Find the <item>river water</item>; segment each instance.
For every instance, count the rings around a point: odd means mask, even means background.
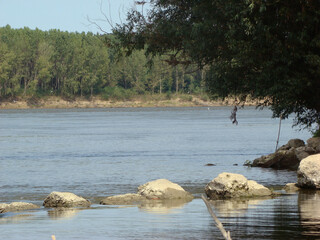
[[[71,109],[65,110],[0,110],[0,202],[24,201],[42,205],[44,199],[51,191],[64,191],[71,192],[89,199],[93,204],[91,209],[72,209],[68,211],[58,211],[42,208],[38,210],[19,213],[9,213],[0,215],[0,239],[49,239],[53,233],[58,240],[67,239],[222,239],[220,234],[200,197],[206,184],[222,172],[238,173],[267,186],[277,189],[289,182],[296,182],[296,173],[291,171],[278,171],[266,169],[243,167],[244,160],[251,160],[275,150],[279,121],[271,118],[272,113],[268,110],[259,111],[254,108],[247,107],[238,111],[239,126],[232,125],[229,119],[230,107],[192,108]],[[320,239],[320,194],[315,192],[302,192],[291,194],[286,194],[273,199],[259,199],[235,201],[215,201],[213,205],[218,216],[234,239]],[[138,206],[102,206],[97,203],[105,196],[135,192],[139,185],[160,178],[165,178],[180,185],[195,196],[194,200],[188,203],[178,203],[170,206],[161,204]],[[296,138],[307,140],[310,136],[309,132],[292,129],[292,118],[282,122],[280,141],[279,146],[285,144],[289,139]],[[207,167],[208,162],[216,165]]]

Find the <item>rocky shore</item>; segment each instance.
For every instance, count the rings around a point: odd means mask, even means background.
[[[112,196],[108,196],[100,201],[100,205],[136,205],[141,207],[152,206],[160,206],[164,207],[180,205],[190,202],[194,197],[192,194],[184,190],[181,186],[166,179],[153,180],[142,185],[137,188],[137,193],[129,193],[121,195]],[[275,192],[260,184],[252,180],[248,180],[245,176],[238,174],[225,172],[220,174],[205,186],[204,191],[208,199],[213,201],[217,200],[235,198],[235,199],[265,197],[274,197],[282,194],[278,192]],[[288,192],[297,191],[301,189],[309,189],[320,190],[320,154],[315,154],[301,160],[297,173],[298,183],[288,183],[283,189]],[[63,212],[63,209],[78,208],[90,208],[92,203],[86,199],[73,193],[65,192],[51,192],[44,200],[43,207],[48,208],[58,209]],[[40,206],[31,203],[17,202],[11,203],[0,203],[0,216],[8,212],[13,212],[40,209]]]
[[[254,167],[270,167],[276,169],[286,169],[297,170],[297,183],[288,183],[284,188],[285,191],[290,192],[298,191],[301,189],[307,189],[320,190],[320,138],[309,138],[306,145],[301,139],[292,139],[285,145],[279,148],[275,153],[255,159],[251,164],[245,164]],[[184,190],[181,186],[166,179],[160,179],[148,182],[138,187],[136,193],[130,193],[113,196],[107,196],[100,201],[100,205],[136,205],[142,207],[158,206],[163,207],[182,205],[191,201],[194,197],[192,194]],[[225,172],[220,174],[204,187],[204,192],[209,200],[234,199],[264,197],[274,197],[282,194],[279,192],[275,192],[260,184],[252,180],[248,180],[245,176],[238,174]],[[43,207],[63,210],[73,208],[90,208],[92,203],[88,200],[73,193],[65,192],[51,192],[44,200]],[[0,203],[0,216],[9,212],[14,212],[40,209],[41,207],[32,203],[16,202],[11,203]]]
[[[299,166],[301,161],[308,156],[320,153],[320,137],[315,137],[307,140],[307,145],[303,140],[299,139],[292,139],[288,141],[288,143],[282,146],[274,153],[264,156],[262,156],[252,161],[246,161],[243,165],[254,167],[271,168],[276,169],[280,169],[297,170]]]

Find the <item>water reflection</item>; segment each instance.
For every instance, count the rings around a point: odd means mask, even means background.
[[[300,192],[298,199],[299,208],[301,225],[303,227],[303,231],[302,234],[306,236],[320,236],[320,191],[309,191],[307,192]]]
[[[211,205],[213,206],[214,210],[218,212],[221,217],[237,217],[244,216],[249,208],[255,208],[264,201],[271,198],[257,198],[259,199],[253,198],[255,199],[236,199],[218,200],[210,201]]]
[[[79,211],[83,210],[84,209],[74,208],[58,208],[56,209],[50,210],[48,211],[48,215],[51,219],[56,220],[65,219],[70,219],[75,217]]]
[[[26,220],[30,220],[30,219],[35,216],[31,214],[17,214],[8,213],[4,214],[0,214],[0,225],[3,224],[16,224],[22,221]]]
[[[176,212],[176,210],[181,209],[183,208],[186,203],[191,202],[189,201],[188,201],[180,199],[175,199],[173,200],[156,200],[143,202],[138,206],[141,211],[149,213],[158,214],[168,214]]]

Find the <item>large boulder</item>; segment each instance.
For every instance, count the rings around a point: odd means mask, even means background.
[[[205,186],[205,192],[209,199],[219,199],[239,197],[267,196],[273,195],[272,194],[271,190],[256,182],[251,180],[247,180],[243,175],[231,173],[222,173]]]
[[[53,192],[49,194],[44,201],[43,206],[48,207],[90,207],[91,204],[90,201],[76,195],[72,193],[66,192]]]
[[[192,199],[193,197],[191,194],[186,191],[180,186],[177,184],[171,182],[171,181],[164,179],[157,179],[159,180],[152,181],[138,187],[138,194],[149,199],[165,200],[172,199]]]
[[[312,155],[316,153],[315,149],[307,146],[303,146],[305,147],[301,147],[295,148],[295,154],[297,157],[299,161],[299,162],[303,159],[309,156],[310,155]]]
[[[300,164],[297,174],[298,178],[298,186],[302,188],[307,188],[320,189],[320,154],[314,154],[316,155],[311,155],[301,161]]]
[[[305,146],[305,142],[303,140],[299,139],[292,139],[288,141],[288,143],[280,147],[278,150],[288,150],[292,148],[296,148]]]
[[[140,204],[144,204],[149,201],[153,201],[157,200],[160,201],[177,200],[181,200],[187,202],[193,199],[193,195],[186,191],[180,186],[165,179],[159,179],[154,181],[148,182],[138,187],[138,193],[128,193],[128,194],[112,196],[104,198],[99,204],[106,205],[127,205]]]
[[[0,213],[12,212],[28,210],[41,208],[40,207],[40,206],[30,203],[20,202],[13,202],[9,204],[2,203],[1,205],[0,203]]]
[[[318,153],[320,153],[320,137],[314,137],[307,140],[307,146],[312,148]]]
[[[261,156],[261,157],[254,160],[251,167],[273,168],[276,169],[286,169],[297,170],[297,169],[299,165],[299,160],[295,152],[295,148],[291,148],[288,150],[279,150],[276,152],[265,156]]]

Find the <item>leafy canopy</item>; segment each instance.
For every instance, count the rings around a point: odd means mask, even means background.
[[[169,64],[175,65],[180,63],[184,64],[197,63],[199,67],[209,66],[210,70],[207,79],[211,95],[217,94],[221,97],[234,96],[243,97],[250,96],[255,99],[264,100],[262,106],[270,106],[273,111],[275,117],[287,118],[290,113],[296,113],[296,123],[310,128],[315,122],[319,127],[320,120],[320,1],[316,0],[200,0],[152,0],[148,3],[149,9],[145,16],[141,10],[132,9],[128,14],[126,23],[115,27],[113,31],[120,42],[121,47],[125,47],[129,54],[134,50],[146,48],[146,53],[152,56],[159,55],[167,55]]]

